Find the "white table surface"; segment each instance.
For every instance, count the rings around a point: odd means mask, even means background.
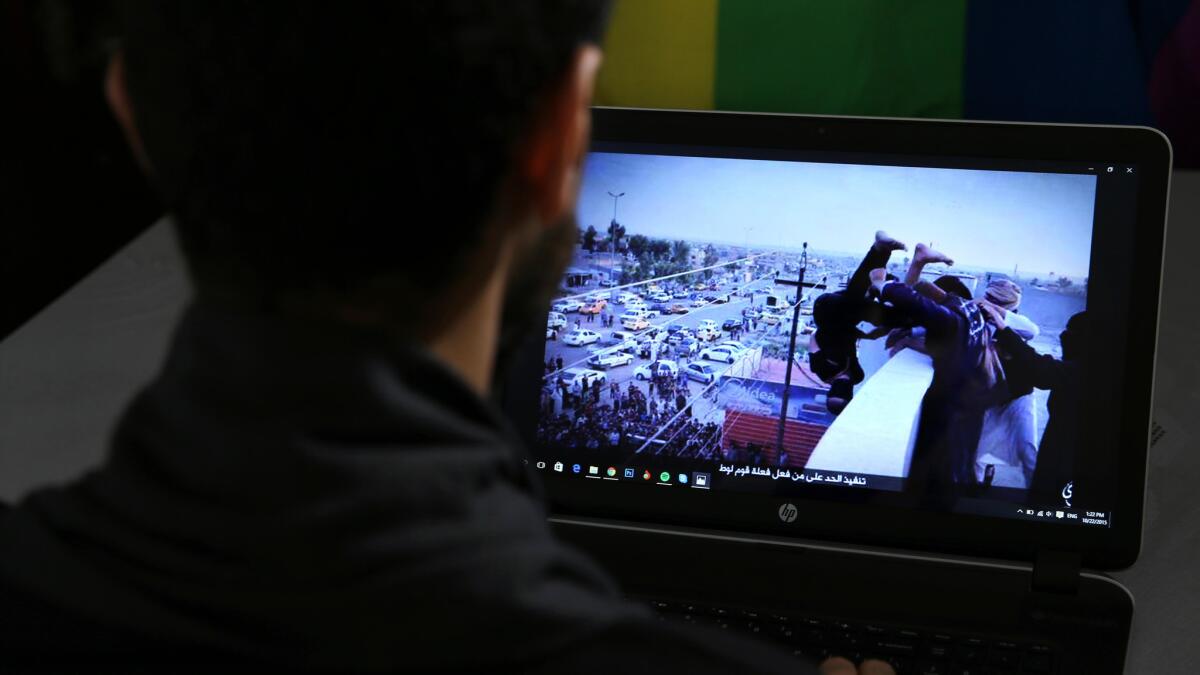
[[[14,500],[38,485],[68,480],[101,460],[106,439],[119,412],[140,386],[150,379],[163,358],[170,332],[191,292],[175,242],[167,224],[160,222],[109,260],[0,345],[0,500]],[[1114,575],[1131,588],[1137,602],[1128,673],[1200,673],[1200,641],[1193,636],[1200,623],[1200,500],[1194,497],[1200,472],[1200,365],[1200,305],[1195,299],[1196,252],[1200,250],[1200,172],[1176,172],[1172,189],[1155,394],[1155,418],[1168,432],[1151,450],[1146,528],[1142,557],[1132,569]]]

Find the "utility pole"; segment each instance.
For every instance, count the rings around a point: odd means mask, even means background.
[[[625,191],[615,194],[611,191],[606,192],[614,201],[613,215],[610,225],[610,268],[609,273],[612,284],[610,288],[616,287],[615,272],[615,238],[617,226],[617,206],[619,198],[625,195]],[[610,301],[615,301],[615,291],[610,291]]]
[[[803,246],[797,282],[797,293],[790,333],[789,347],[787,353],[784,386],[782,394],[779,426],[777,432],[776,456],[779,457],[784,451],[784,433],[790,394],[790,386],[801,306],[803,299],[804,279],[808,262],[807,257],[807,242],[803,242]]]

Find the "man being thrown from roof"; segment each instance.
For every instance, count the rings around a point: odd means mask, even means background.
[[[881,318],[883,308],[866,296],[870,286],[869,274],[872,269],[885,267],[892,251],[907,250],[906,245],[892,238],[882,230],[876,232],[875,240],[843,290],[821,294],[813,304],[813,319],[817,331],[810,337],[809,362],[811,370],[831,387],[827,395],[827,408],[835,415],[840,414],[852,398],[854,385],[862,382],[865,376],[857,356],[857,343],[859,339],[875,339],[885,334],[886,328],[867,334],[856,328],[859,323],[866,320],[880,326],[886,325],[887,321]]]

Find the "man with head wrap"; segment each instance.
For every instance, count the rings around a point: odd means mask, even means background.
[[[992,279],[985,291],[984,300],[1005,311],[1004,321],[1008,327],[1012,329],[1026,341],[1034,339],[1040,332],[1040,328],[1032,320],[1025,316],[1017,313],[1022,299],[1022,288],[1014,282],[1005,278]]]
[[[1007,385],[1014,396],[1024,395],[1035,388],[1051,390],[1048,403],[1049,419],[1039,447],[1037,461],[1028,497],[1029,504],[1045,504],[1055,501],[1063,486],[1074,479],[1074,458],[1072,452],[1082,412],[1084,363],[1094,329],[1086,312],[1080,312],[1071,317],[1061,337],[1063,356],[1062,361],[1037,352],[1006,324],[1003,313],[992,305],[982,304],[982,309],[989,322],[997,328],[996,343],[1005,360]]]

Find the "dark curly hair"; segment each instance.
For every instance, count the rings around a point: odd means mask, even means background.
[[[467,257],[479,245],[499,188],[540,95],[564,76],[578,47],[599,41],[606,19],[608,0],[409,0],[385,2],[134,0],[124,5],[122,40],[127,86],[155,185],[176,219],[181,241],[200,292],[219,288],[227,295],[270,306],[281,297],[343,297],[386,279],[391,296],[417,319],[449,284],[464,273]]]

